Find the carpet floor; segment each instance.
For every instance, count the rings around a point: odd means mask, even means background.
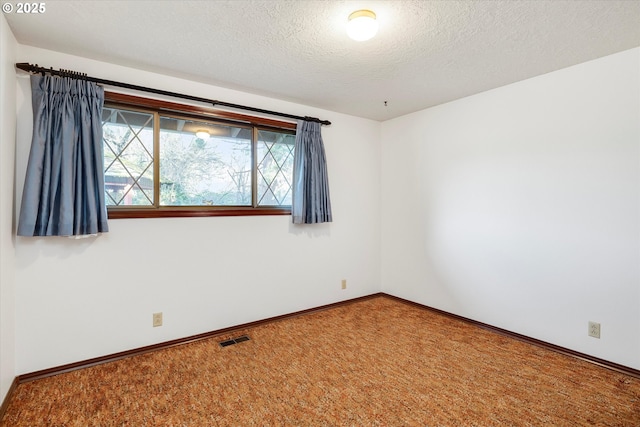
[[[640,426],[640,380],[602,367],[541,348],[390,298],[382,296],[259,326],[234,333],[18,385],[0,425],[6,427],[69,426],[463,426]],[[246,334],[251,340],[221,348],[218,341]]]

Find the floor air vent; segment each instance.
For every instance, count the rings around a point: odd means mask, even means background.
[[[222,347],[225,347],[239,343],[246,341],[248,341],[251,339],[246,335],[244,335],[239,337],[223,341],[222,341],[218,344]]]

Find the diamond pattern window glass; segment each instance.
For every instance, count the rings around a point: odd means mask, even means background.
[[[292,194],[291,195],[293,168],[293,155],[295,143],[295,135],[270,131],[258,130],[257,152],[258,166],[257,193],[258,205],[265,206],[291,206]]]
[[[154,118],[153,114],[141,112],[121,110],[113,108],[103,108],[103,117],[104,166],[106,203],[111,206],[152,206],[154,202],[154,179],[153,175],[154,155],[154,143],[153,132]]]
[[[139,107],[125,104],[106,103],[103,112],[103,127],[105,190],[110,218],[125,218],[177,216],[248,215],[290,214],[295,132],[291,129],[270,127],[260,124],[225,121],[188,112],[183,115],[180,111]]]

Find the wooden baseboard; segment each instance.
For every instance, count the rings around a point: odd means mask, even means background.
[[[1,421],[5,414],[14,392],[19,383],[19,381],[18,377],[15,377],[0,406],[0,421]]]
[[[369,295],[342,301],[313,308],[273,317],[204,333],[147,346],[68,364],[21,375],[17,377],[19,384],[56,375],[107,363],[142,354],[165,349],[184,344],[207,339],[224,334],[228,334],[240,330],[250,328],[269,323],[325,310],[381,296],[381,292]]]
[[[21,375],[16,378],[0,409],[0,415],[2,414],[14,388],[18,384],[115,361],[142,354],[165,349],[184,344],[198,341],[269,323],[325,310],[353,303],[378,297],[386,297],[449,317],[457,320],[466,322],[493,332],[556,352],[583,360],[636,378],[640,378],[640,371],[623,365],[618,364],[552,344],[480,322],[392,295],[380,292],[365,296],[273,317],[174,340],[99,357],[47,369]]]
[[[503,329],[471,319],[418,303],[385,293],[381,293],[381,295],[395,300],[437,313],[457,320],[472,324],[481,328],[521,341],[559,353],[585,361],[640,379],[640,370],[629,367],[595,357],[543,341]]]

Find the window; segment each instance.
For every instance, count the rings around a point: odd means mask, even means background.
[[[234,215],[275,215],[290,214],[292,177],[295,140],[294,124],[189,106],[108,93],[103,111],[103,127],[105,196],[110,218]]]

